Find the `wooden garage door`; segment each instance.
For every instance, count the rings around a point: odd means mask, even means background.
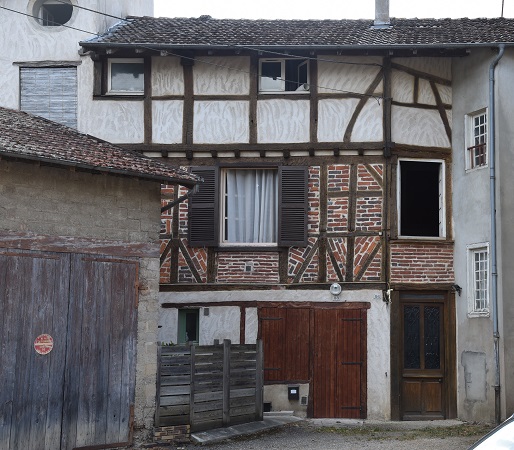
[[[0,303],[3,313],[0,322],[0,337],[2,344],[0,359],[0,383],[7,388],[0,390],[0,449],[70,449],[85,446],[107,446],[128,441],[131,427],[131,408],[134,396],[136,328],[136,298],[137,262],[64,253],[0,252]],[[54,341],[54,349],[47,355],[36,354],[33,343],[36,337],[44,333],[50,334]]]
[[[314,309],[314,342],[312,395],[313,407],[313,418],[366,418],[366,388],[367,384],[366,375],[366,310],[352,309]]]

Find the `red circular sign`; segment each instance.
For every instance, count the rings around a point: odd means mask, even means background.
[[[34,344],[35,351],[39,354],[44,355],[48,354],[53,348],[53,338],[48,334],[41,334],[35,339]]]

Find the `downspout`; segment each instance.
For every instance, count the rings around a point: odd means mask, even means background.
[[[495,134],[496,130],[495,117],[495,70],[496,66],[504,54],[505,48],[505,44],[500,44],[498,54],[495,59],[491,62],[489,70],[489,114],[490,128],[489,132],[490,174],[490,201],[491,207],[490,211],[491,229],[491,294],[493,318],[494,358],[495,368],[495,421],[498,425],[501,421],[500,370],[500,360],[499,343],[500,337],[499,332],[497,282],[498,275],[497,268],[496,205],[496,184],[495,161]]]

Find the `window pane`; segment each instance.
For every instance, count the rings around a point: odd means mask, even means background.
[[[261,64],[260,90],[265,91],[279,91],[283,90],[282,71],[282,61],[262,61]]]
[[[119,63],[111,62],[111,90],[114,91],[137,92],[144,92],[144,67],[142,63],[135,62],[133,63]]]
[[[488,309],[488,255],[487,250],[478,250],[473,252],[473,284],[474,306],[475,311],[484,311]]]
[[[440,369],[440,307],[424,306],[424,339],[425,361],[425,369]]]
[[[404,369],[420,369],[420,310],[419,306],[404,306]]]
[[[224,223],[225,227],[224,240],[231,243],[273,243],[277,241],[278,177],[276,170],[253,170],[238,169],[226,171],[225,190],[225,216]]]

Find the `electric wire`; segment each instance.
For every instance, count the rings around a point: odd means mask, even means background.
[[[178,54],[165,50],[157,49],[150,46],[134,44],[137,48],[145,49],[150,51],[186,59],[205,64],[247,74],[252,75],[250,71],[208,61],[196,58]],[[373,98],[380,105],[381,96],[371,94],[361,93],[323,86],[318,84],[314,85],[307,83],[310,86],[315,86],[319,89],[323,89],[345,94],[352,95],[359,97],[366,97]],[[52,21],[51,23],[98,37],[106,33],[100,34]],[[74,5],[72,6],[98,14],[117,19],[127,23],[127,20],[123,18],[87,8]],[[283,55],[293,58],[308,60],[315,60],[319,61],[321,59],[270,51],[269,53]],[[0,5],[0,9],[33,18],[39,21],[40,18],[31,14],[21,12]],[[333,63],[357,65],[368,65],[382,67],[380,64],[368,63],[358,63],[330,60],[322,60]],[[267,77],[284,82],[299,83],[295,80],[290,80],[280,77]],[[235,46],[258,52],[263,51],[259,49],[249,48],[242,46]],[[234,48],[234,45],[224,44],[217,44],[230,48]],[[62,0],[56,0],[57,2],[65,4],[70,4]],[[277,91],[278,94],[283,91]]]

